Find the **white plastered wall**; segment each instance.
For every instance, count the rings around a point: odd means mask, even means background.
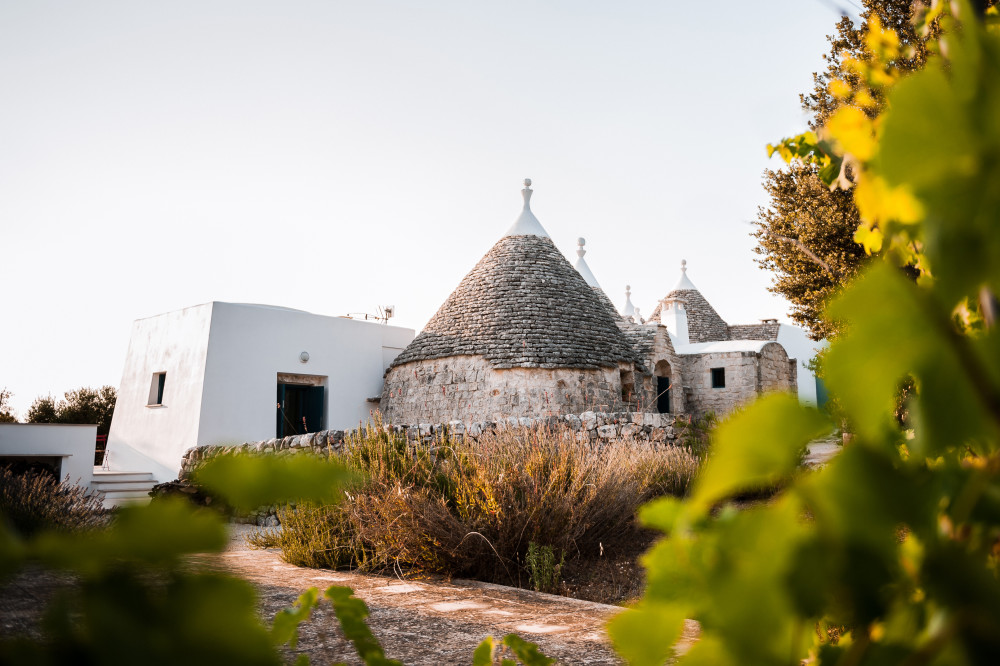
[[[113,470],[151,472],[160,481],[175,479],[183,451],[197,443],[204,376],[214,302],[139,320],[134,323],[112,423],[108,439],[109,464]],[[148,405],[153,374],[166,372],[162,405]]]
[[[384,367],[415,337],[412,330],[365,321],[323,316],[280,308],[223,303],[216,303],[212,322],[198,435],[198,444],[222,444],[267,439],[275,436],[275,410],[277,377],[279,373],[324,377],[326,390],[325,429],[347,429],[367,421],[375,404],[366,400],[381,395]],[[305,364],[299,360],[303,351],[310,357]]]
[[[789,358],[797,359],[797,374],[798,394],[800,401],[804,404],[817,405],[817,400],[815,375],[808,365],[818,352],[829,345],[826,341],[815,341],[809,338],[804,330],[794,326],[781,323],[776,341],[783,346]]]
[[[323,377],[326,389],[325,429],[346,429],[366,420],[375,404],[366,399],[380,395],[385,366],[414,338],[414,330],[363,321],[317,315],[281,307],[215,302],[135,322],[108,445],[112,469],[150,472],[160,481],[175,479],[184,451],[192,446],[264,440],[275,436],[277,375],[282,373]],[[167,372],[162,406],[147,406],[154,373]],[[310,355],[307,363],[299,361],[302,351]]]
[[[32,458],[59,458],[61,462],[60,481],[67,480],[74,484],[89,488],[93,479],[97,425],[57,424],[27,424],[5,423],[0,425],[0,457],[24,460]]]

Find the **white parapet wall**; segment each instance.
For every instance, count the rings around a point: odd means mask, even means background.
[[[90,488],[93,479],[97,425],[57,424],[31,424],[1,423],[0,428],[0,465],[9,462],[42,462],[56,467],[60,480]]]
[[[377,403],[368,400],[380,396],[385,368],[414,337],[414,330],[368,321],[318,315],[280,307],[214,302],[135,321],[108,441],[110,468],[120,471],[151,471],[160,482],[176,478],[185,449],[201,445],[221,445],[276,437],[276,393],[279,382],[303,383],[322,388],[323,404],[321,421],[309,425],[310,430],[350,428],[368,420]]]
[[[798,393],[800,401],[804,404],[817,405],[817,388],[815,372],[808,366],[817,354],[828,346],[828,341],[815,341],[810,339],[804,330],[796,326],[781,324],[778,333],[777,342],[784,347],[789,358],[796,359],[798,372]]]

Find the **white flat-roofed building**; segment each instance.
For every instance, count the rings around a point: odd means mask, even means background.
[[[176,479],[184,451],[192,446],[212,444],[232,444],[329,429],[347,429],[367,421],[381,391],[385,368],[414,338],[414,330],[372,321],[319,315],[275,306],[211,302],[135,321],[107,445],[111,470],[152,472],[157,481]]]

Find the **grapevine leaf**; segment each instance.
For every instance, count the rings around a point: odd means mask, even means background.
[[[494,640],[493,636],[487,636],[477,647],[473,654],[473,659],[472,666],[492,666],[493,662]]]
[[[526,641],[515,634],[507,634],[503,640],[503,644],[510,648],[516,657],[526,666],[548,666],[554,663],[555,659],[547,657],[541,652],[536,644]]]
[[[829,316],[849,322],[848,332],[833,343],[825,361],[827,383],[859,434],[870,441],[883,441],[883,434],[895,429],[894,417],[900,385],[907,377],[916,377],[918,385],[917,415],[924,427],[919,429],[911,450],[920,455],[934,455],[951,442],[962,442],[974,436],[989,419],[983,399],[992,389],[988,373],[979,378],[982,387],[976,387],[974,373],[983,373],[991,364],[954,331],[947,313],[929,296],[890,265],[881,262],[875,264],[848,290],[828,307]]]
[[[817,410],[802,406],[794,395],[776,393],[764,397],[720,424],[716,430],[713,443],[713,454],[696,481],[693,497],[695,504],[705,508],[738,492],[761,488],[775,483],[791,474],[798,466],[800,457],[808,442],[828,432],[832,427],[824,415]]]
[[[342,464],[305,454],[281,457],[229,454],[218,456],[209,460],[195,472],[195,481],[222,497],[237,509],[253,510],[259,507],[298,501],[335,502],[340,496],[340,489],[353,478],[351,474]]]
[[[298,638],[298,629],[301,623],[308,620],[319,599],[319,590],[313,586],[300,595],[292,608],[283,609],[276,614],[272,624],[271,635],[273,642],[278,645],[288,643],[292,648],[296,647]]]
[[[68,533],[42,533],[36,540],[33,553],[49,566],[74,571],[86,576],[97,576],[107,570],[110,562],[128,561],[161,567],[175,566],[183,555],[197,553],[218,552],[224,549],[228,541],[225,526],[217,513],[203,509],[195,509],[184,499],[162,499],[144,506],[131,506],[120,509],[113,527],[106,531],[76,534]]]
[[[608,633],[617,652],[631,664],[637,666],[659,666],[673,655],[673,647],[681,633],[685,617],[683,610],[675,606],[651,602],[642,602],[635,607],[615,617],[608,625]]]
[[[668,534],[672,532],[679,517],[683,514],[684,506],[679,499],[672,497],[662,497],[652,501],[641,507],[638,514],[639,520],[644,526],[657,529]]]
[[[368,626],[366,620],[370,611],[364,601],[354,596],[352,588],[339,586],[331,586],[326,590],[325,595],[333,604],[336,617],[346,638],[353,644],[358,655],[367,666],[402,666],[401,662],[395,660],[387,659],[379,642]]]

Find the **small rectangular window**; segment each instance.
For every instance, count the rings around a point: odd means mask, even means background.
[[[711,370],[712,388],[725,388],[726,385],[725,380],[725,368],[712,368]]]
[[[160,373],[153,373],[149,396],[148,405],[162,405],[163,401],[166,372],[162,372]]]

